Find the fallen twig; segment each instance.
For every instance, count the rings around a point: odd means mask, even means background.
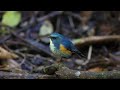
[[[92,46],[90,44],[88,54],[87,61],[86,61],[81,65],[85,65],[89,63],[91,59],[92,51]]]
[[[113,42],[117,42],[118,41],[119,43],[120,39],[120,35],[112,35],[110,36],[93,36],[85,38],[77,39],[72,40],[72,42],[76,45],[82,46],[87,45],[89,45],[101,43],[103,44],[104,43]]]

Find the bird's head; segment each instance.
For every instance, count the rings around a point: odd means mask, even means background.
[[[64,36],[58,33],[53,33],[49,35],[50,41],[55,44],[58,45],[56,44],[60,44],[61,40],[65,37]]]
[[[49,35],[49,38],[53,41],[61,41],[63,37],[64,36],[58,33],[51,33],[53,34]]]

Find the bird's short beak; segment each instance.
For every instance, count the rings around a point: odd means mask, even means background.
[[[50,36],[47,37],[50,38]]]

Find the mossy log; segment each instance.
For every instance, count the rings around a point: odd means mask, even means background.
[[[99,72],[95,72],[81,71],[73,70],[68,68],[63,65],[57,64],[53,64],[55,65],[48,66],[42,69],[43,73],[31,73],[33,74],[25,73],[20,73],[8,72],[0,71],[0,79],[120,79],[120,71],[111,71]]]

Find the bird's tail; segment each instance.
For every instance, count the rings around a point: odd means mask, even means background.
[[[76,54],[79,55],[81,57],[86,58],[86,56],[79,51],[77,49]]]
[[[86,56],[79,51],[76,47],[72,46],[72,51],[76,53],[78,56],[86,58]]]

